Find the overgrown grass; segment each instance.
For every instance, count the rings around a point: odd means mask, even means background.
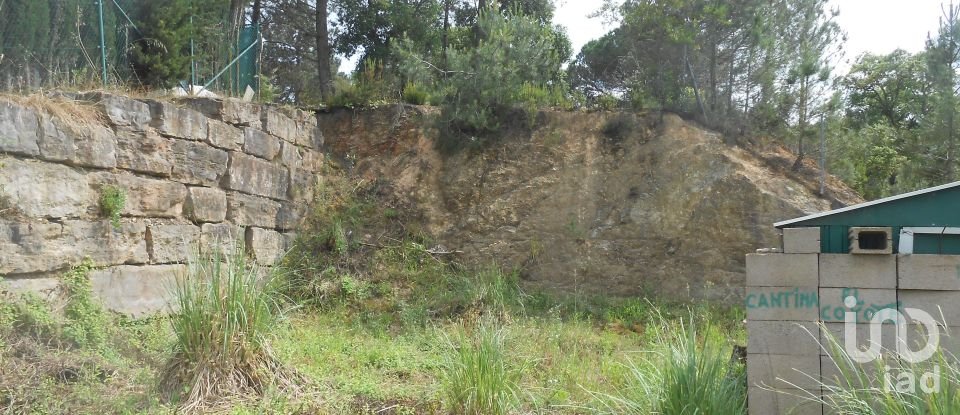
[[[508,413],[521,403],[521,391],[520,382],[525,368],[512,363],[508,355],[509,349],[505,344],[505,333],[503,328],[497,328],[488,323],[478,325],[470,337],[462,336],[449,345],[450,349],[442,361],[440,374],[441,396],[448,410],[452,413],[470,415],[479,415],[483,414],[500,415]]]
[[[101,213],[111,221],[112,225],[116,228],[120,227],[120,216],[126,202],[126,194],[125,190],[116,186],[106,185],[101,189],[100,204]]]
[[[237,253],[223,257],[217,252],[207,255],[199,255],[188,263],[188,274],[179,279],[176,288],[176,311],[170,319],[175,339],[173,353],[161,377],[160,388],[164,395],[186,412],[194,411],[225,397],[252,395],[257,396],[273,386],[291,387],[291,380],[272,354],[268,339],[280,317],[280,305],[274,279],[264,277],[266,270],[244,259],[242,248],[237,248]]]

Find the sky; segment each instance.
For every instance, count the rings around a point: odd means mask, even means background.
[[[840,12],[837,18],[838,23],[847,35],[842,61],[835,63],[842,74],[850,66],[850,62],[862,53],[885,54],[899,48],[912,52],[917,52],[923,49],[928,33],[935,34],[938,26],[938,20],[943,13],[941,9],[942,0],[830,0],[831,8],[838,8]],[[605,25],[602,18],[588,18],[601,6],[601,0],[557,0],[554,23],[566,27],[575,56],[586,42],[600,37],[613,28],[609,25]],[[340,69],[346,73],[356,65],[356,58],[345,60]]]

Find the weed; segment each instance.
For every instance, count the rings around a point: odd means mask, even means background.
[[[170,319],[176,339],[172,357],[164,369],[160,384],[162,393],[170,399],[179,402],[182,410],[189,412],[200,409],[207,403],[227,396],[253,394],[260,395],[269,387],[276,385],[291,386],[290,380],[273,356],[267,341],[268,335],[281,316],[274,279],[261,280],[262,268],[246,262],[241,247],[234,253],[223,258],[219,253],[197,257],[188,264],[188,274],[178,279],[175,291],[177,311]]]
[[[599,412],[621,414],[647,414],[652,413],[675,414],[744,414],[746,410],[746,383],[743,379],[743,370],[730,363],[728,351],[723,345],[721,332],[708,326],[704,333],[698,333],[692,321],[687,326],[681,323],[679,327],[672,327],[663,320],[657,334],[660,344],[665,345],[665,350],[650,351],[639,363],[633,362],[629,363],[630,382],[616,394],[598,395],[600,399]]]
[[[101,349],[105,346],[108,335],[106,329],[109,322],[108,317],[100,304],[93,299],[92,288],[89,273],[93,268],[92,260],[86,259],[80,264],[61,276],[61,285],[66,295],[66,305],[64,309],[66,323],[63,329],[64,335],[80,347],[87,347],[95,349]]]
[[[126,202],[126,194],[124,190],[116,186],[108,185],[101,188],[100,203],[101,214],[110,219],[112,225],[116,228],[120,228],[120,216]]]
[[[445,355],[441,368],[441,392],[445,404],[452,413],[468,415],[479,415],[484,414],[499,415],[509,413],[514,408],[518,406],[521,399],[519,384],[523,375],[523,368],[512,365],[508,360],[508,351],[505,345],[505,334],[503,329],[497,329],[481,324],[471,338],[460,339],[456,345],[451,344],[451,351]]]

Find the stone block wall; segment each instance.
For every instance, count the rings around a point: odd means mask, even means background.
[[[746,259],[747,294],[746,299],[748,343],[747,350],[748,402],[750,415],[799,414],[830,414],[830,410],[812,400],[824,394],[823,385],[836,385],[841,370],[831,356],[831,338],[843,345],[845,341],[845,312],[856,312],[857,346],[866,347],[869,343],[871,327],[869,323],[874,314],[884,309],[918,308],[929,313],[946,326],[940,333],[940,347],[948,352],[960,357],[960,323],[960,256],[940,255],[868,255],[819,253],[819,228],[784,229],[781,252],[749,254]],[[896,349],[896,327],[891,323],[878,327],[884,354]],[[916,325],[911,324],[907,337],[913,351],[927,343],[926,335],[915,330]],[[875,374],[873,383],[863,386],[882,388],[882,374]],[[854,307],[848,307],[843,300],[851,296],[858,300]],[[875,363],[861,365],[867,373],[875,371]]]
[[[56,288],[59,273],[89,257],[99,269],[90,275],[95,291],[109,308],[138,316],[163,309],[173,276],[182,271],[193,248],[229,250],[232,241],[243,240],[251,256],[264,265],[273,265],[291,244],[324,162],[323,139],[314,113],[241,102],[237,100],[185,99],[174,102],[135,99],[103,93],[90,93],[71,96],[92,115],[84,120],[59,116],[57,111],[0,99],[0,276],[4,277],[0,290],[50,292]],[[115,228],[100,210],[100,195],[105,186],[116,186],[127,195],[119,226]]]

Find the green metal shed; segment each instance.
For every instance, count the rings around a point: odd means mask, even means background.
[[[774,223],[777,229],[790,228],[820,227],[821,253],[857,253],[858,248],[864,248],[868,251],[879,248],[882,241],[878,238],[884,231],[888,232],[889,247],[885,246],[886,253],[943,254],[960,255],[960,181],[943,185],[790,220]]]

